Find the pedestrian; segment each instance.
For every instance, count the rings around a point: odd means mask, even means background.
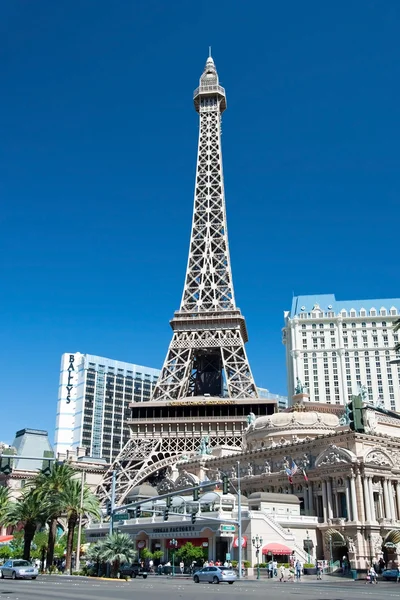
[[[278,573],[278,564],[276,560],[274,560],[273,563],[273,576],[276,577],[277,577]]]
[[[317,561],[316,569],[317,571],[317,580],[322,580],[322,565],[320,561]]]
[[[268,566],[268,572],[269,578],[272,578],[273,576],[273,565],[272,561],[273,560],[269,561]]]
[[[184,573],[184,563],[182,560],[179,565],[182,576]]]
[[[399,583],[400,579],[400,563],[397,567],[397,577],[396,582]]]
[[[289,568],[288,577],[288,581],[291,581],[293,584],[295,580],[295,570],[293,566],[290,566]]]
[[[283,564],[281,564],[280,569],[280,577],[279,581],[282,582],[284,582],[285,578],[285,565]]]
[[[301,581],[301,565],[300,560],[297,560],[296,563],[295,567],[296,575],[296,579],[297,581]]]

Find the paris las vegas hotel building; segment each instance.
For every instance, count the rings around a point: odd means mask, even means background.
[[[290,311],[285,312],[285,326],[283,330],[283,342],[286,347],[286,358],[288,390],[295,390],[297,377],[315,402],[330,404],[346,404],[360,386],[365,386],[368,400],[391,410],[400,412],[400,364],[390,364],[396,357],[394,347],[398,341],[398,334],[393,331],[393,322],[400,316],[400,298],[338,301],[333,294],[300,296],[294,297]]]

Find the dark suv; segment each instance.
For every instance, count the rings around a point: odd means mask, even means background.
[[[122,564],[119,570],[121,576],[129,576],[133,578],[140,576],[146,579],[148,575],[148,572],[146,568],[141,566],[139,563],[134,563],[130,564]]]

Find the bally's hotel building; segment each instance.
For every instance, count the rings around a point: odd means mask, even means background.
[[[103,458],[110,463],[120,452],[130,437],[130,430],[124,423],[131,413],[129,406],[132,402],[144,402],[149,400],[160,372],[160,370],[78,352],[62,354],[55,434],[55,453],[76,449],[78,447],[86,447],[89,455],[98,458]]]

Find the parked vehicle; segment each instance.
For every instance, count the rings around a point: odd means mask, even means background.
[[[221,582],[226,582],[232,584],[237,580],[237,576],[235,572],[232,568],[226,567],[221,566],[221,567],[212,566],[210,567],[204,567],[196,572],[193,577],[195,583],[205,582],[217,584]]]
[[[29,562],[25,560],[19,559],[15,559],[11,560],[7,560],[0,568],[0,577],[3,578],[20,579],[18,578],[31,579],[36,579],[39,573],[37,568]]]
[[[384,569],[381,574],[383,580],[397,580],[399,573],[398,569],[396,568],[394,569]]]
[[[148,572],[146,568],[142,566],[138,563],[134,563],[130,564],[126,564],[122,565],[119,570],[121,576],[129,576],[133,578],[140,576],[146,579],[148,575]]]

